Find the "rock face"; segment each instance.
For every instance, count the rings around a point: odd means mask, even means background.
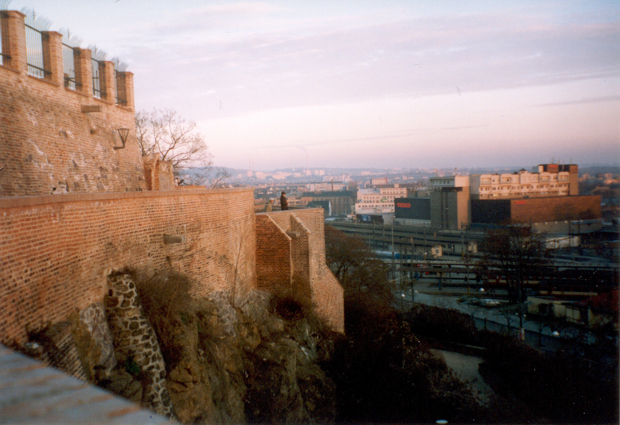
[[[92,304],[61,322],[52,324],[35,334],[25,349],[30,354],[85,380],[95,383],[158,413],[176,418],[183,423],[308,422],[329,423],[335,420],[335,384],[319,366],[332,352],[334,338],[338,338],[314,314],[313,308],[290,297],[274,295],[263,291],[252,291],[233,297],[229,292],[213,292],[203,299],[190,294],[191,283],[185,276],[173,273],[162,273],[145,280],[138,280],[132,272],[119,272],[109,275],[107,291],[102,301]]]
[[[142,383],[141,404],[163,415],[172,416],[172,410],[165,381],[166,371],[164,362],[155,333],[145,316],[139,301],[134,279],[132,275],[124,273],[116,273],[108,276],[108,292],[105,298],[105,306],[109,324],[114,340],[115,352],[117,360],[124,365],[125,371],[129,374],[140,378]],[[111,379],[112,390],[121,394],[129,387],[131,383],[121,384],[128,379],[122,372],[116,374],[115,379]],[[126,390],[135,395],[138,391],[134,388]]]
[[[149,289],[140,288],[149,320],[157,331],[168,372],[167,380],[170,396],[177,418],[184,423],[299,422],[312,421],[323,423],[333,422],[335,417],[334,384],[318,365],[328,351],[324,349],[330,334],[325,331],[311,313],[311,309],[291,300],[283,300],[261,291],[252,291],[242,299],[233,299],[227,292],[212,293],[208,299],[195,300],[179,297],[171,304],[156,294],[163,294],[156,282],[151,281]]]
[[[73,334],[80,356],[82,363],[89,381],[96,382],[109,378],[113,369],[117,364],[114,348],[113,336],[108,325],[103,302],[90,304],[91,305],[79,312]]]

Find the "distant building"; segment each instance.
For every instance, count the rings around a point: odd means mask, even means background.
[[[351,191],[327,191],[316,193],[306,192],[301,195],[302,204],[304,202],[308,205],[313,202],[322,202],[324,201],[329,203],[330,216],[343,215],[348,215],[354,212],[355,206],[355,192]]]
[[[393,215],[395,206],[394,205],[394,199],[407,196],[407,188],[396,185],[386,187],[367,189],[359,189],[357,192],[357,201],[355,207],[355,211],[356,215],[365,215],[379,213],[387,213]]]
[[[309,203],[305,206],[308,208],[322,208],[323,210],[324,218],[326,218],[332,216],[331,210],[331,206],[330,201],[326,200],[321,201],[317,200],[315,200],[308,202]]]
[[[549,233],[578,234],[601,230],[601,197],[596,195],[587,196],[566,196],[540,197],[525,199],[517,199],[471,200],[471,224],[517,224],[521,223],[532,224],[535,229]]]
[[[326,182],[315,182],[307,184],[306,187],[309,192],[316,192],[337,191],[341,191],[346,188],[346,184],[341,181],[328,181]]]
[[[372,186],[381,185],[386,185],[388,184],[388,180],[387,177],[384,177],[380,178],[375,178],[371,179],[371,184]]]
[[[534,168],[534,172],[529,172],[523,169],[517,172],[504,174],[483,174],[470,176],[470,190],[472,199],[491,199],[559,196],[578,195],[578,166],[574,164],[541,164]]]
[[[469,176],[446,176],[431,178],[429,184],[431,208],[431,226],[446,229],[452,229],[457,230],[462,228],[469,223],[469,201],[470,195]]]

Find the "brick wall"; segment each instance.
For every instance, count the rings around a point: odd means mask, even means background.
[[[256,247],[252,189],[219,189],[155,192],[69,195],[34,197],[0,198],[0,301],[0,339],[4,342],[14,340],[25,342],[27,329],[37,329],[48,323],[62,322],[71,313],[103,299],[107,277],[111,271],[128,266],[152,271],[171,266],[199,283],[193,291],[198,296],[234,288],[241,297],[256,285],[255,257]]]
[[[142,162],[144,170],[145,184],[146,190],[153,191],[164,191],[173,190],[177,187],[174,181],[174,173],[172,161],[162,161],[160,153],[153,153],[142,157]],[[201,186],[197,186],[194,188],[202,188]]]
[[[258,289],[262,289],[270,292],[281,291],[285,293],[289,293],[292,276],[291,261],[291,238],[282,231],[269,215],[263,214],[256,215],[256,259],[258,266],[256,272]]]
[[[290,227],[289,234],[292,238],[291,243],[291,254],[293,265],[292,288],[293,296],[299,299],[312,300],[312,295],[311,291],[312,285],[316,280],[316,270],[320,265],[311,266],[312,261],[313,247],[310,243],[311,233],[301,220],[295,214],[290,214]]]
[[[50,41],[47,57],[50,73],[45,79],[29,76],[26,63],[26,43],[24,33],[24,15],[15,11],[7,11],[7,33],[2,36],[9,39],[11,59],[0,65],[0,168],[0,196],[49,195],[55,187],[57,192],[120,192],[145,190],[140,151],[135,140],[132,73],[125,73],[128,106],[115,105],[115,89],[111,86],[101,100],[93,97],[91,79],[90,50],[76,49],[76,79],[81,83],[76,91],[64,87],[61,36],[54,32],[46,32],[46,39]],[[129,128],[130,132],[125,149],[116,150],[112,147],[122,145],[117,129],[122,127]],[[112,62],[105,62],[105,68],[108,75],[114,72]],[[84,106],[101,112],[82,112]]]
[[[304,209],[257,214],[257,260],[256,269],[257,276],[263,276],[270,265],[258,251],[269,252],[287,252],[282,246],[286,240],[289,244],[292,268],[292,273],[289,285],[294,296],[309,297],[316,309],[318,315],[333,329],[340,332],[344,332],[344,315],[343,290],[336,278],[326,265],[325,254],[324,221],[322,209]],[[263,230],[268,229],[271,235],[277,233],[272,224],[267,227],[266,223],[273,223],[281,235],[288,236],[288,240],[282,237],[262,237]],[[269,221],[263,217],[269,217]]]

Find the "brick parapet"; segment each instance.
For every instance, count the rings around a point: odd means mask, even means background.
[[[129,128],[132,136],[135,132],[135,119],[133,111],[52,84],[48,81],[13,72],[0,66],[0,166],[5,167],[0,174],[0,196],[47,195],[53,191],[88,192],[144,191],[144,180],[140,149],[131,136],[124,149],[113,150],[121,144],[116,130],[121,127]],[[83,113],[82,106],[94,106],[100,107],[100,112]]]
[[[69,194],[42,196],[28,196],[0,197],[0,209],[49,204],[64,203],[69,203],[81,201],[96,201],[141,198],[161,198],[209,194],[214,195],[224,195],[238,193],[253,193],[254,188],[244,188],[210,189],[202,188],[200,189],[190,189],[181,191],[175,190],[166,191],[124,192],[91,193]]]
[[[291,252],[293,267],[293,278],[292,282],[293,296],[300,299],[312,300],[312,284],[315,280],[316,276],[316,266],[313,267],[312,260],[312,251],[310,244],[311,233],[301,220],[292,213],[290,216],[290,229],[289,234],[292,235],[291,242]]]
[[[131,110],[135,110],[134,84],[134,74],[130,72],[124,72],[125,80],[125,90],[126,100],[127,104],[124,106]]]
[[[78,48],[73,50],[77,56],[77,60],[74,60],[75,65],[76,83],[76,88],[78,92],[86,96],[92,97],[93,93],[92,79],[91,50]]]
[[[103,64],[103,75],[101,91],[102,100],[104,100],[112,104],[116,103],[115,76],[114,62],[109,61],[105,61]]]
[[[141,152],[131,135],[125,149],[114,150],[121,144],[116,130],[122,127],[135,130],[133,81],[131,73],[125,73],[127,106],[116,105],[114,63],[104,62],[101,83],[105,94],[102,99],[95,99],[92,91],[91,52],[87,49],[75,49],[76,90],[64,88],[64,74],[62,34],[51,31],[42,31],[42,48],[45,78],[38,78],[28,75],[25,15],[16,11],[2,11],[3,27],[2,40],[3,53],[8,54],[0,68],[0,167],[4,167],[0,175],[0,196],[47,195],[53,191],[66,192],[144,191],[144,179],[141,160]]]

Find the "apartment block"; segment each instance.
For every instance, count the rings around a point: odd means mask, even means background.
[[[578,166],[574,164],[542,164],[535,167],[532,173],[522,169],[515,173],[497,174],[470,175],[470,190],[472,199],[502,199],[578,195]]]

